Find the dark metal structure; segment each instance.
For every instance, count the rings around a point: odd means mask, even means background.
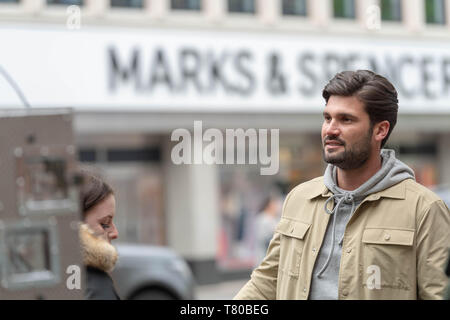
[[[79,212],[78,180],[76,174],[76,152],[72,127],[72,114],[70,110],[62,109],[52,110],[48,109],[0,110],[0,299],[83,299],[84,275],[78,234]]]

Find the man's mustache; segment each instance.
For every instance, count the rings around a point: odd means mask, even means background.
[[[326,136],[324,139],[323,145],[325,146],[325,144],[329,141],[335,141],[343,145],[344,146],[345,146],[345,142],[337,137],[330,136]]]

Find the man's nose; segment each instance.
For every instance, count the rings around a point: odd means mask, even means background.
[[[336,121],[335,120],[331,120],[327,125],[326,123],[326,131],[325,129],[326,136],[339,136],[340,132],[340,129]]]

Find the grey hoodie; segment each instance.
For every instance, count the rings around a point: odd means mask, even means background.
[[[342,241],[347,223],[358,206],[366,196],[386,189],[406,179],[415,179],[413,170],[402,162],[395,158],[395,150],[381,149],[382,167],[371,178],[355,190],[351,191],[347,191],[340,188],[336,185],[336,166],[329,164],[326,169],[324,176],[324,185],[334,194],[325,202],[324,213],[332,215],[331,220],[327,227],[325,237],[314,267],[310,292],[309,299],[314,300],[333,300],[338,299],[338,288],[339,268],[342,249]],[[330,201],[334,201],[334,206],[331,211],[328,209]]]

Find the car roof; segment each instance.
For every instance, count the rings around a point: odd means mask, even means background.
[[[179,255],[172,249],[168,247],[152,245],[145,244],[127,243],[118,243],[114,245],[118,251],[120,256],[137,256],[135,257],[144,256],[156,256],[170,258],[179,258]]]

